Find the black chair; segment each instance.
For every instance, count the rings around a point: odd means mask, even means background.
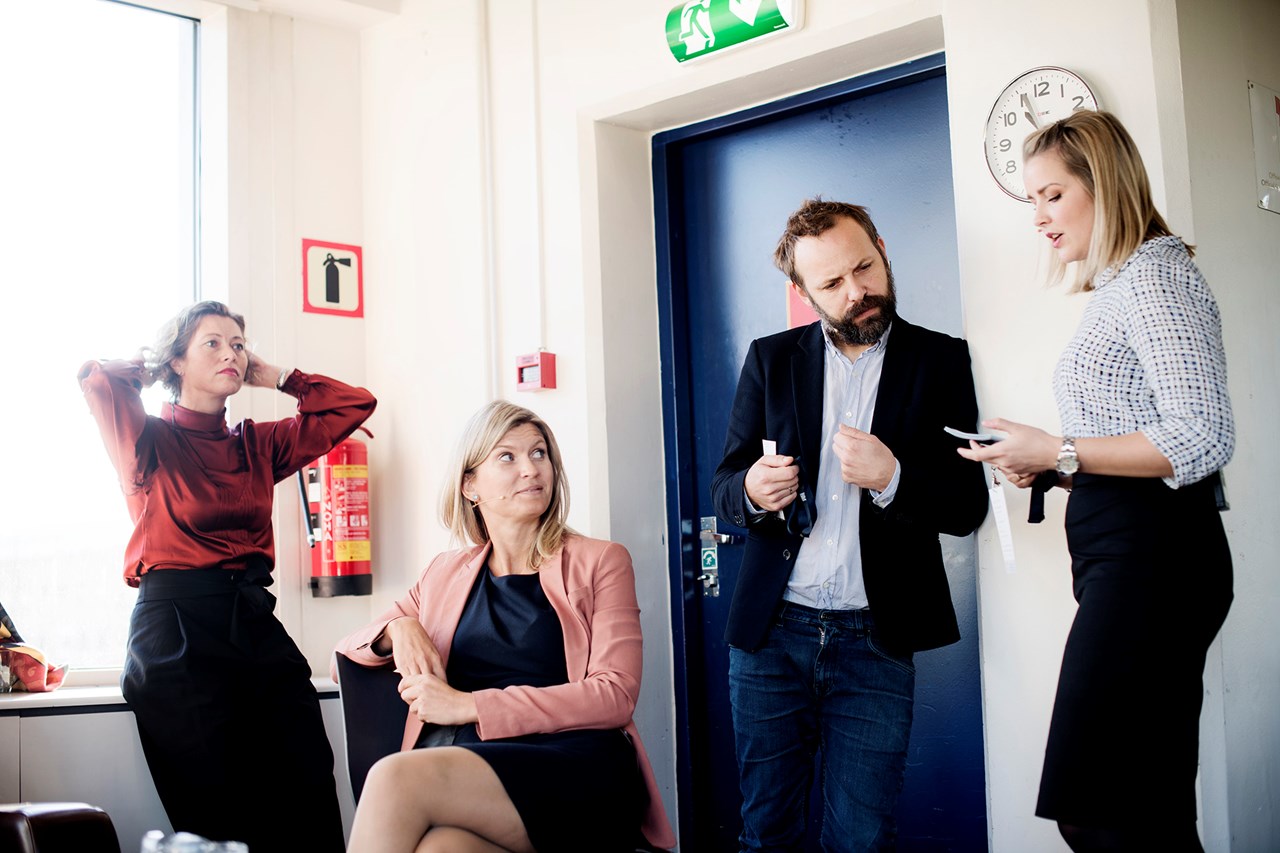
[[[0,850],[16,853],[121,853],[115,829],[107,813],[99,808],[82,803],[47,802],[0,805]]]
[[[343,720],[347,764],[354,802],[358,803],[369,769],[380,759],[400,750],[409,708],[398,694],[398,687],[401,677],[391,666],[372,668],[361,666],[340,653],[335,653],[340,702]]]

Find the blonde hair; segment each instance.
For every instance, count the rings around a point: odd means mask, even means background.
[[[1099,273],[1126,260],[1146,241],[1157,237],[1174,236],[1153,202],[1147,173],[1136,144],[1116,116],[1104,111],[1080,110],[1031,134],[1023,143],[1023,163],[1039,155],[1052,152],[1059,156],[1068,172],[1081,182],[1094,201],[1094,219],[1092,235],[1086,258],[1080,262],[1070,292],[1090,291]],[[1065,277],[1066,265],[1054,254],[1051,263],[1050,279],[1055,283]],[[1193,254],[1193,246],[1187,245],[1188,252]]]
[[[440,499],[440,519],[457,541],[483,545],[491,540],[478,506],[467,499],[463,490],[465,481],[512,429],[529,423],[539,430],[547,446],[547,453],[553,469],[552,495],[547,508],[542,514],[533,550],[529,557],[530,568],[535,568],[560,549],[565,536],[575,532],[566,525],[569,506],[569,490],[558,445],[548,425],[532,411],[504,400],[495,400],[474,414],[466,424],[454,454]]]

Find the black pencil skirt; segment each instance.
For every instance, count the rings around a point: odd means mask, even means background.
[[[1051,723],[1036,813],[1041,817],[1079,826],[1120,829],[1151,821],[1194,821],[1199,722],[1203,693],[1203,671],[1208,647],[1223,624],[1232,599],[1232,560],[1215,500],[1217,475],[1175,491],[1159,480],[1077,474],[1067,508],[1066,527],[1078,611],[1067,639]]]

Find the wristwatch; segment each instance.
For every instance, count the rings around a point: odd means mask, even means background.
[[[1056,470],[1060,476],[1073,476],[1079,469],[1079,461],[1075,446],[1075,439],[1071,437],[1063,437],[1061,447],[1057,456]]]

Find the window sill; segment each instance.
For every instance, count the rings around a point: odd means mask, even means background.
[[[13,692],[0,695],[0,716],[20,715],[28,711],[45,711],[49,709],[66,709],[65,713],[74,713],[74,708],[92,706],[96,709],[108,710],[102,706],[127,705],[118,685],[100,686],[63,687],[51,692],[41,693]],[[313,685],[322,699],[337,697],[338,687],[328,676],[311,678]]]

